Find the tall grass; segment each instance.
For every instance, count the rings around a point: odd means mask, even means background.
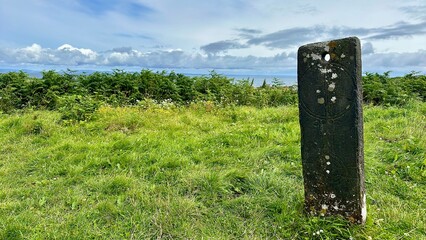
[[[32,110],[0,116],[0,239],[278,239],[423,239],[426,235],[426,183],[425,103],[415,101],[403,107],[365,106],[365,161],[367,193],[368,219],[365,226],[352,225],[340,217],[324,218],[306,216],[303,212],[303,183],[300,156],[298,112],[296,106],[258,108],[251,106],[222,106],[211,101],[201,101],[184,107],[168,102],[144,101],[135,106],[119,107],[100,105],[89,120],[75,122],[63,118],[63,113],[58,111]]]

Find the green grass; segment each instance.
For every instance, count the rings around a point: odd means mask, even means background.
[[[307,239],[424,239],[426,235],[426,103],[414,102],[405,108],[365,106],[365,163],[368,211],[366,226],[353,225],[339,217],[331,218],[308,217],[303,212],[303,183],[300,153],[298,111],[296,106],[272,108],[236,107],[219,108],[207,102],[192,105],[188,107],[160,106],[118,108],[102,107],[96,112],[91,121],[76,123],[61,120],[61,112],[29,111],[19,114],[0,116],[0,239]]]

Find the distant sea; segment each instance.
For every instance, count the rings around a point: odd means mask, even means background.
[[[235,80],[235,81],[242,80],[246,80],[253,81],[253,85],[257,87],[261,86],[265,80],[267,82],[266,83],[270,85],[274,80],[274,79],[285,85],[289,86],[294,85],[297,83],[297,78],[298,77],[289,75],[271,74],[228,74],[224,73],[224,74],[217,72],[229,78],[231,78]],[[184,75],[191,76],[196,76],[207,75],[205,74],[200,74],[202,75],[187,73],[188,74],[183,73]]]
[[[248,70],[230,69],[232,70],[224,69],[214,70],[217,73],[233,79],[236,81],[241,80],[246,80],[253,81],[253,85],[257,87],[262,85],[265,80],[267,84],[272,84],[274,79],[278,81],[284,85],[295,85],[297,82],[297,78],[295,74],[275,71],[268,71]],[[154,72],[161,71],[171,72],[172,71],[183,74],[190,77],[198,76],[209,75],[212,70],[204,69],[148,69]],[[116,68],[104,69],[76,69],[70,68],[78,74],[90,74],[97,71],[102,72],[112,72],[112,69],[120,69],[131,72],[138,72],[144,68],[126,67],[114,67]],[[0,73],[14,72],[22,70],[31,76],[38,78],[42,76],[42,70],[37,69],[25,68],[0,68]],[[51,68],[59,73],[65,71],[67,68]]]

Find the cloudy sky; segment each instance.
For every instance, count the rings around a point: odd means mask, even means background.
[[[426,1],[422,0],[344,0],[300,1],[279,0],[123,0],[0,0],[0,68],[37,68],[41,69],[62,68],[79,69],[83,68],[98,69],[126,68],[189,69],[239,69],[260,72],[276,71],[296,75],[296,53],[299,46],[307,43],[328,40],[350,36],[357,36],[361,39],[363,52],[363,71],[376,72],[391,71],[403,74],[412,71],[426,72]]]

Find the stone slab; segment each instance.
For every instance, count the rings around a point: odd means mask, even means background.
[[[355,223],[364,223],[366,218],[366,205],[364,179],[363,132],[361,68],[361,51],[359,38],[354,37],[305,45],[300,47],[298,51],[298,88],[301,134],[301,148],[304,180],[305,198],[305,208],[308,213],[321,216],[336,215],[341,215]]]

